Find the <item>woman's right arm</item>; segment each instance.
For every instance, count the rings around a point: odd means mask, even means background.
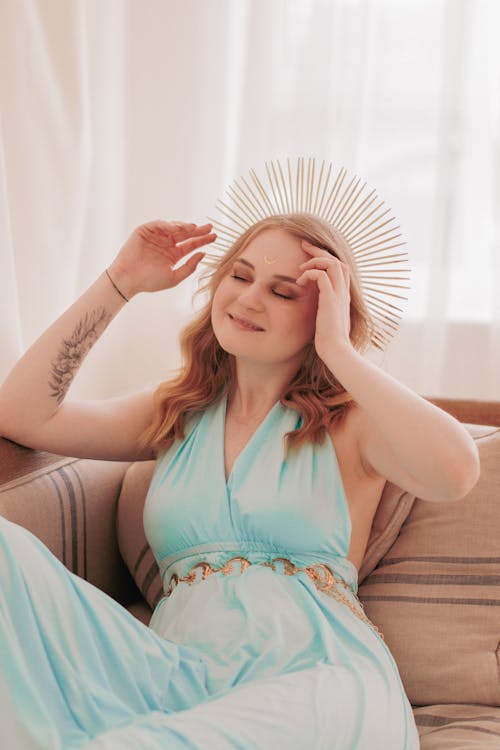
[[[154,387],[121,397],[95,401],[65,402],[65,396],[87,353],[126,303],[104,271],[93,284],[37,339],[16,364],[0,388],[0,435],[26,446],[69,456],[114,460],[145,460],[155,457],[150,450],[139,452],[136,439],[152,421]],[[194,271],[203,253],[195,254],[177,269],[171,269],[184,255],[215,239],[215,235],[207,234],[210,224],[202,227],[192,224],[156,221],[145,224],[135,230],[109,268],[110,277],[128,300],[142,291],[159,291],[176,285]]]

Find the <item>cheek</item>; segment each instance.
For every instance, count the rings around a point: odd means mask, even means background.
[[[229,302],[230,294],[230,290],[224,279],[219,285],[214,295],[212,302],[212,309],[214,308],[218,311],[222,308]]]
[[[307,334],[312,335],[314,334],[316,326],[316,321],[318,305],[318,293],[309,299],[303,310],[302,323],[302,328]]]
[[[283,338],[295,341],[299,341],[308,340],[314,336],[316,324],[316,307],[308,306],[298,308],[294,310],[294,314],[287,313],[284,315],[282,333]]]

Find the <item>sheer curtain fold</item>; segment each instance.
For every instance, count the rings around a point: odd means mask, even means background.
[[[500,54],[494,30],[500,27],[500,6],[492,0],[359,0],[249,0],[206,3],[201,0],[152,0],[140,6],[130,0],[73,0],[13,0],[0,4],[0,42],[4,60],[0,72],[0,381],[22,353],[103,271],[136,225],[154,218],[204,222],[232,180],[247,175],[250,166],[264,176],[264,162],[277,158],[315,155],[364,178],[398,216],[412,265],[409,298],[401,328],[384,355],[372,355],[383,367],[423,395],[500,399],[500,306],[494,283],[500,279]],[[178,335],[198,304],[191,301],[198,282],[193,276],[174,290],[155,295],[141,295],[126,306],[91,352],[71,388],[70,398],[107,398],[165,380],[179,364]]]

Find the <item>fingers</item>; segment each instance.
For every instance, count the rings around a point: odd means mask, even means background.
[[[300,285],[302,281],[308,278],[312,280],[318,278],[318,274],[310,274],[314,269],[320,273],[324,270],[333,282],[340,270],[341,275],[349,289],[349,269],[347,265],[336,258],[330,255],[330,257],[315,257],[300,264],[299,268],[303,270],[296,282]]]
[[[209,223],[202,225],[197,225],[193,223],[188,224],[180,222],[172,222],[171,224],[176,228],[175,231],[170,231],[171,236],[181,253],[179,257],[215,240],[218,235],[209,232],[213,225]]]
[[[190,258],[181,266],[177,269],[173,269],[174,281],[175,286],[185,279],[194,272],[200,260],[204,257],[205,253],[197,253]]]
[[[156,231],[165,236],[171,236],[176,243],[189,237],[204,235],[208,233],[213,225],[209,223],[202,225],[178,221],[173,221],[155,220],[142,225],[145,229]]]
[[[296,281],[299,286],[303,286],[309,281],[313,282],[317,281],[321,288],[326,280],[327,281],[328,272],[326,268],[324,269],[312,269],[304,272]],[[326,271],[326,277],[324,272],[324,271]],[[330,281],[329,283],[331,288]]]
[[[214,242],[217,236],[214,232],[209,234],[203,234],[202,236],[193,238],[177,244],[176,249],[178,252],[178,256],[179,258],[183,256],[204,245]]]
[[[303,238],[302,243],[302,249],[306,252],[308,252],[316,257],[333,257],[332,252],[320,247],[316,246]]]

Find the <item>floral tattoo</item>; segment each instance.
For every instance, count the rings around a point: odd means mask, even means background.
[[[107,313],[104,307],[100,307],[90,313],[85,314],[84,318],[78,323],[69,339],[63,339],[61,350],[52,364],[49,386],[51,390],[51,394],[59,404],[63,401],[72,381],[84,358],[107,326],[112,317]]]

